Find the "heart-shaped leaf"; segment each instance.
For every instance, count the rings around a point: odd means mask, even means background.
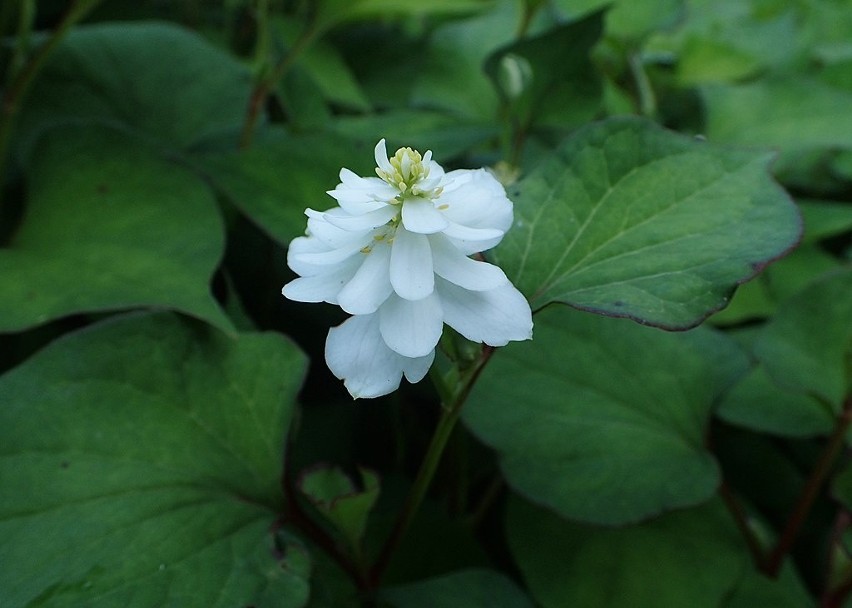
[[[270,530],[283,501],[279,485],[284,439],[306,363],[298,348],[274,334],[240,334],[238,341],[172,313],[120,316],[61,338],[0,379],[0,483],[0,584],[4,606],[167,606],[231,608],[244,605],[299,607],[307,600],[308,557],[298,544],[276,545]]]
[[[0,249],[0,272],[4,285],[0,297],[0,331],[18,331],[69,314],[144,307],[166,307],[186,312],[230,332],[234,329],[210,293],[209,282],[224,250],[223,224],[214,197],[204,183],[187,170],[161,158],[154,149],[135,138],[104,126],[54,128],[41,140],[26,175],[28,190],[25,217],[7,246]]]
[[[482,569],[455,572],[436,578],[382,590],[382,598],[388,601],[395,608],[532,608],[533,604],[511,580],[495,571]]]
[[[713,495],[719,481],[717,465],[704,445],[705,428],[716,397],[746,369],[747,361],[737,346],[718,332],[702,328],[684,333],[669,333],[622,320],[604,318],[563,307],[549,308],[537,315],[534,341],[513,343],[497,351],[473,391],[462,415],[470,430],[499,452],[501,466],[511,487],[571,519],[610,524],[635,521],[666,510],[699,503]]]
[[[812,395],[832,407],[835,413],[839,413],[843,399],[849,396],[852,383],[850,364],[852,357],[852,269],[847,267],[823,277],[783,304],[762,332],[755,345],[755,351],[776,383],[795,391]]]
[[[65,123],[93,122],[120,126],[148,140],[153,139],[174,148],[185,148],[207,137],[229,130],[236,133],[244,118],[251,88],[251,72],[230,55],[207,42],[196,33],[168,23],[139,22],[97,24],[76,27],[58,47],[34,84],[19,122],[19,135],[25,150],[43,128]]]
[[[748,565],[748,556],[734,524],[718,501],[697,509],[676,512],[643,524],[621,528],[600,528],[570,523],[545,510],[514,498],[509,504],[506,524],[510,548],[535,599],[545,608],[572,606],[588,608],[614,608],[628,605],[632,608],[717,608],[732,591]]]
[[[798,240],[802,224],[792,201],[767,175],[768,154],[718,147],[661,129],[652,122],[635,118],[617,118],[582,128],[508,193],[515,204],[515,224],[492,255],[537,309],[556,301],[598,313],[632,318],[642,323],[680,329],[693,326],[727,303],[734,286],[752,277],[761,267],[788,251]]]

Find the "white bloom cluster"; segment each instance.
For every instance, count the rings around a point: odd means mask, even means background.
[[[293,301],[334,303],[353,316],[329,332],[325,353],[328,366],[355,398],[381,396],[397,389],[403,375],[412,383],[422,380],[431,365],[445,323],[469,340],[495,346],[532,337],[532,319],[528,302],[497,266],[467,256],[495,247],[513,222],[512,204],[499,182],[485,169],[444,172],[428,152],[423,156],[408,147],[400,149],[389,159],[383,138],[375,148],[378,177],[361,177],[345,168],[340,171],[341,182],[330,194],[340,205],[322,213],[309,209],[306,236],[293,239],[288,252],[288,266],[300,276],[283,287],[283,294]]]

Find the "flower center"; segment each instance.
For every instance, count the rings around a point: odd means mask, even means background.
[[[400,202],[408,195],[417,196],[425,192],[417,186],[420,182],[428,178],[430,170],[429,163],[431,155],[427,152],[425,160],[419,152],[408,147],[398,149],[394,156],[389,159],[392,169],[388,171],[377,167],[376,171],[377,175],[386,182],[399,190],[400,194],[399,198]]]

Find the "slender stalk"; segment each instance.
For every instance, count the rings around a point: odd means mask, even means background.
[[[18,112],[31,85],[49,57],[73,25],[79,21],[102,0],[75,0],[71,5],[61,21],[45,43],[43,43],[17,73],[2,97],[0,105],[0,180],[5,174],[5,165],[12,132]]]
[[[445,448],[472,388],[482,370],[494,351],[493,347],[483,346],[479,360],[469,371],[461,383],[449,403],[443,402],[441,415],[413,485],[392,531],[380,552],[371,572],[370,580],[373,586],[377,587],[390,562],[391,557],[398,547],[409,528],[423,501],[436,472]]]
[[[791,549],[801,528],[805,521],[821,488],[844,444],[845,436],[852,422],[852,395],[846,399],[834,431],[831,436],[814,468],[776,545],[764,565],[763,570],[768,576],[775,578],[778,574],[785,558]]]
[[[628,60],[630,69],[639,94],[640,111],[643,116],[650,117],[654,117],[657,110],[657,105],[656,96],[646,71],[639,52],[637,51],[629,54]]]
[[[240,149],[247,149],[251,145],[256,124],[271,92],[299,56],[312,42],[319,32],[314,23],[305,28],[297,39],[271,73],[260,78],[253,90],[250,97],[240,138]]]
[[[747,513],[741,504],[737,499],[727,482],[723,480],[719,489],[719,493],[746,542],[754,563],[758,568],[763,563],[765,558],[764,551],[757,538],[748,523],[748,517]]]

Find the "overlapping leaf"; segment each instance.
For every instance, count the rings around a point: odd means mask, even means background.
[[[227,53],[214,47],[196,33],[172,24],[157,22],[95,24],[75,28],[56,50],[33,87],[19,122],[20,145],[26,150],[43,129],[57,124],[87,122],[116,125],[134,132],[144,139],[152,139],[171,147],[184,148],[223,131],[236,131],[243,120],[251,87],[251,76],[248,69]]]
[[[170,605],[229,608],[239,605],[302,606],[306,599],[307,557],[297,544],[276,547],[269,529],[283,502],[279,486],[283,442],[304,368],[303,355],[291,344],[272,334],[242,334],[237,341],[185,319],[163,313],[115,318],[63,338],[0,379],[0,476],[4,490],[0,498],[0,595],[4,606],[112,606],[145,607]]]
[[[800,219],[794,206],[782,189],[772,182],[766,170],[770,155],[718,147],[669,132],[639,118],[612,119],[583,128],[508,192],[515,205],[515,225],[492,255],[537,309],[553,301],[604,314],[632,318],[643,323],[669,328],[693,327],[714,310],[724,307],[734,286],[752,277],[756,270],[789,250],[800,237]]]
[[[852,381],[849,365],[852,358],[852,269],[847,268],[833,273],[814,283],[786,303],[766,327],[756,342],[755,351],[777,384],[800,393],[812,395],[839,412],[844,398],[848,398]]]
[[[716,463],[704,446],[705,427],[715,398],[746,369],[745,357],[734,344],[718,333],[703,329],[673,334],[619,320],[605,318],[569,309],[551,307],[537,315],[533,342],[513,343],[497,352],[474,389],[463,416],[469,428],[497,451],[508,483],[518,491],[572,519],[609,524],[638,520],[668,509],[699,503],[712,495],[719,481]]]
[[[674,513],[639,525],[622,528],[600,528],[567,522],[544,510],[514,498],[509,504],[506,522],[510,548],[533,595],[544,608],[571,606],[590,608],[618,608],[628,602],[631,608],[680,608],[687,606],[698,608],[773,606],[788,608],[805,608],[813,605],[804,586],[791,568],[785,568],[778,581],[773,581],[753,571],[742,540],[719,500],[699,508]]]
[[[454,572],[441,577],[388,589],[382,592],[382,597],[395,608],[482,608],[532,608],[533,604],[511,580],[495,571],[482,569]]]
[[[0,293],[0,331],[16,331],[71,314],[149,306],[172,308],[195,316],[229,331],[233,328],[210,293],[209,281],[220,260],[224,245],[223,225],[212,192],[190,172],[161,158],[151,147],[130,136],[105,126],[52,128],[37,147],[27,174],[28,196],[24,218],[8,245],[0,250],[0,274],[3,278],[3,289]]]

